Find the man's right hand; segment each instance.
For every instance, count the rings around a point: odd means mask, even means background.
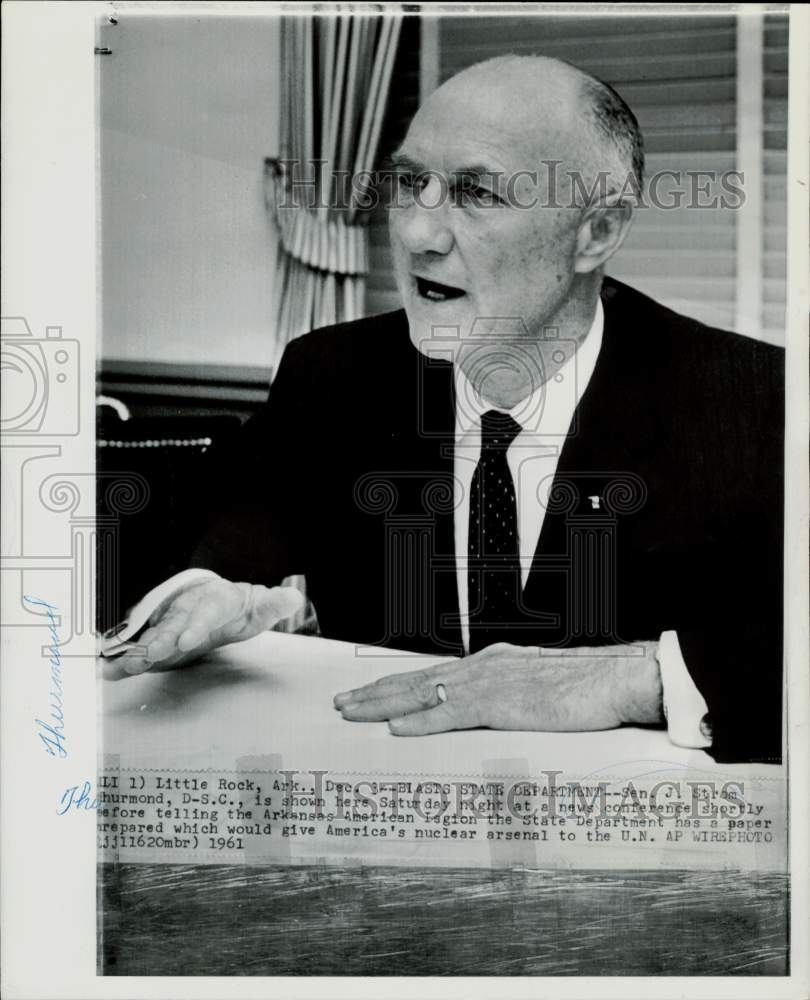
[[[249,639],[297,611],[304,603],[303,595],[296,588],[278,586],[273,588],[210,578],[189,585],[153,614],[146,629],[137,640],[137,645],[119,657],[103,662],[102,675],[106,680],[117,680],[151,670],[160,671],[182,666],[223,645]]]

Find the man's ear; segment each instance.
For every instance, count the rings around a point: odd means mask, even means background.
[[[632,205],[626,201],[622,201],[614,206],[593,206],[585,210],[578,230],[575,266],[576,273],[590,273],[609,260],[622,244],[631,226],[633,209]]]

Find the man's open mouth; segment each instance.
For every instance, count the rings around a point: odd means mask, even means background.
[[[421,297],[433,302],[442,302],[457,298],[466,294],[464,290],[416,276],[416,284],[418,293]]]

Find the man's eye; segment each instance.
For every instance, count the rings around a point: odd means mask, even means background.
[[[467,186],[461,185],[456,192],[456,199],[458,204],[463,206],[467,205],[480,206],[494,206],[501,203],[500,197],[490,188],[479,185],[473,186]]]
[[[425,182],[423,178],[421,179],[412,173],[397,173],[397,182],[400,189],[409,193],[422,188]]]

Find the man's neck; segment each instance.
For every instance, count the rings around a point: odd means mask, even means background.
[[[600,281],[594,294],[573,303],[570,298],[561,310],[543,326],[543,333],[533,340],[505,345],[503,350],[494,353],[492,366],[484,365],[471,351],[469,366],[461,360],[461,367],[476,392],[489,405],[497,409],[511,410],[557,374],[562,366],[577,352],[591,330],[594,322],[599,296]],[[560,344],[565,344],[570,350],[560,350]],[[554,331],[554,336],[548,336],[546,331]]]

